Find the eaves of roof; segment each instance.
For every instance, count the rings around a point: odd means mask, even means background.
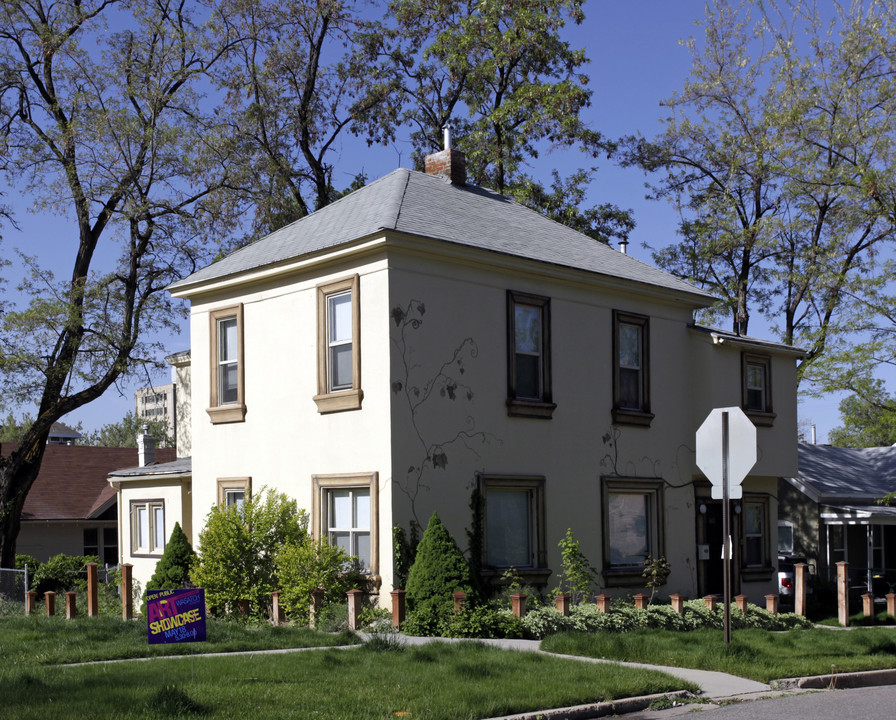
[[[803,349],[794,347],[783,343],[747,336],[742,336],[735,333],[700,325],[695,323],[690,327],[693,331],[710,336],[716,345],[729,344],[749,349],[766,351],[791,355],[796,358],[806,357],[807,352]]]

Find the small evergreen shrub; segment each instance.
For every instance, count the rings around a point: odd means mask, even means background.
[[[191,586],[190,579],[190,570],[196,555],[180,525],[176,522],[162,556],[157,563],[155,570],[147,585],[147,590],[177,589]]]
[[[434,512],[418,546],[415,560],[410,570],[406,590],[409,613],[425,613],[428,618],[427,623],[432,619],[443,615],[447,617],[453,612],[453,592],[462,591],[469,594],[472,589],[468,564],[459,548],[438,517]]]

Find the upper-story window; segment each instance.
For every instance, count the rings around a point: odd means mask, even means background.
[[[244,420],[246,409],[244,399],[243,305],[235,306],[210,312],[210,403],[207,411],[213,423],[237,422]]]
[[[650,413],[649,372],[649,320],[646,316],[614,311],[614,330],[613,339],[614,357],[613,368],[614,394],[613,417],[615,423],[642,425],[649,425],[654,416]]]
[[[360,353],[360,317],[359,276],[355,275],[345,279],[321,285],[317,287],[318,317],[318,392],[314,399],[320,413],[359,409],[363,396],[360,383],[361,370]]]
[[[508,321],[508,413],[515,416],[550,418],[556,405],[552,401],[550,343],[550,298],[509,291],[507,297]]]
[[[742,358],[742,406],[745,412],[755,424],[768,426],[772,425],[775,417],[772,407],[771,386],[771,360],[769,356],[743,353]]]

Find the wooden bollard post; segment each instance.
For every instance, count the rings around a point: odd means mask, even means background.
[[[45,600],[46,616],[50,617],[55,615],[55,597],[56,593],[52,591],[47,591],[45,594]]]
[[[778,615],[778,610],[779,596],[776,594],[765,594],[766,607],[766,611],[774,615]]]
[[[89,617],[94,617],[98,616],[98,586],[97,563],[87,563],[86,567],[87,571],[87,613]]]
[[[132,564],[126,563],[121,565],[121,591],[122,613],[122,619],[128,621],[133,619],[133,568]]]
[[[837,572],[837,579],[838,619],[841,626],[845,627],[849,626],[849,588],[848,573],[849,563],[845,561],[836,562]]]
[[[887,608],[887,614],[892,617],[896,617],[896,593],[891,592],[886,594]]]
[[[280,606],[279,600],[280,590],[272,591],[272,623],[275,627],[281,625],[284,621],[284,617],[282,609]]]
[[[69,620],[75,619],[77,615],[76,602],[76,592],[70,591],[66,593],[66,618]]]
[[[647,608],[648,598],[646,594],[639,593],[634,596],[635,608],[639,610],[643,610]]]
[[[863,613],[864,617],[872,617],[874,614],[874,595],[871,593],[865,593],[861,595],[863,602]]]
[[[557,611],[564,617],[568,617],[570,613],[570,595],[566,593],[561,593],[556,595],[556,599],[555,599]]]
[[[703,598],[706,608],[710,610],[710,612],[716,612],[716,607],[717,599],[715,595],[708,595]]]
[[[26,616],[34,613],[36,609],[37,599],[37,594],[35,590],[30,590],[26,593],[25,600],[25,612]]]
[[[317,629],[317,618],[322,608],[325,594],[324,590],[322,588],[318,588],[310,592],[311,603],[310,601],[309,618],[309,626],[313,629]]]
[[[805,617],[807,613],[808,581],[808,565],[805,563],[798,563],[794,565],[794,614]]]
[[[467,594],[462,591],[457,591],[453,593],[454,610],[455,614],[462,612],[465,609],[466,605]]]
[[[684,614],[683,613],[683,604],[686,597],[680,594],[677,593],[670,595],[670,600],[673,611],[680,615]]]
[[[745,614],[747,613],[747,606],[748,596],[741,594],[734,597],[735,598],[736,605],[739,611]]]
[[[406,592],[402,589],[391,590],[392,604],[392,625],[396,630],[400,630],[405,621],[406,615]]]
[[[595,596],[595,600],[597,607],[598,611],[604,613],[608,613],[611,599],[609,595],[603,594],[599,594]]]
[[[358,589],[353,589],[347,592],[348,600],[348,615],[349,629],[353,630],[358,630],[360,623],[360,619],[361,603],[363,595],[362,591]]]
[[[527,595],[519,593],[511,594],[512,610],[514,616],[520,619],[526,614],[526,603]]]

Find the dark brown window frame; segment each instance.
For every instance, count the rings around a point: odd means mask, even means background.
[[[507,290],[507,327],[508,387],[506,404],[509,416],[550,419],[556,406],[552,399],[551,344],[550,298],[511,290]],[[520,397],[517,391],[515,329],[515,309],[518,304],[540,307],[542,320],[541,335],[541,398]]]
[[[654,417],[650,410],[650,359],[649,344],[650,325],[648,316],[621,311],[613,310],[613,321],[612,363],[613,371],[613,402],[612,415],[613,423],[649,427]],[[620,326],[623,324],[640,326],[641,332],[641,346],[640,351],[641,359],[640,382],[641,408],[621,408],[621,384],[619,359],[620,343]]]
[[[755,425],[768,427],[773,426],[776,415],[773,410],[772,393],[772,378],[771,357],[767,355],[747,352],[743,352],[741,356],[741,373],[742,407],[745,413],[752,420]],[[758,365],[763,367],[765,380],[764,395],[764,408],[760,410],[748,408],[747,368],[751,365]]]

